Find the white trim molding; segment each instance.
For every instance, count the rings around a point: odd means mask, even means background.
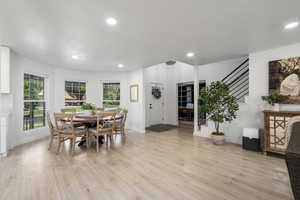
[[[8,115],[4,115],[0,116],[0,157],[6,157],[7,155],[7,139],[8,123]]]
[[[10,50],[8,47],[0,46],[0,93],[9,93],[10,91]]]

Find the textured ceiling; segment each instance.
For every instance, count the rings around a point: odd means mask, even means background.
[[[285,1],[279,0],[180,0],[67,0],[0,0],[0,44],[7,45],[17,52],[30,58],[59,67],[66,67],[84,70],[117,70],[128,70],[141,67],[146,67],[173,59],[192,64],[204,64],[245,55],[251,52],[285,45],[300,42],[300,28],[289,32],[283,29],[284,24],[300,19],[300,0],[294,0]],[[118,21],[118,25],[114,27],[107,26],[104,21],[108,17],[115,17]],[[185,54],[190,51],[196,52],[194,59],[187,59]],[[80,60],[73,60],[71,55],[79,55]],[[122,69],[116,67],[120,63],[126,66]]]

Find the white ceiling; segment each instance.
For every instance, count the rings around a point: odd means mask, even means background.
[[[204,64],[245,55],[251,52],[280,46],[293,43],[300,42],[300,28],[290,31],[283,30],[284,24],[296,20],[300,20],[300,0],[159,0],[0,0],[0,44],[7,45],[17,52],[30,58],[56,66],[75,68],[85,70],[119,70],[117,65],[122,62],[125,66],[122,70],[127,70],[140,67],[146,67],[172,59],[193,64]],[[118,26],[110,27],[105,24],[106,17],[115,17],[118,21]],[[185,55],[188,51],[193,51],[197,54],[193,60],[187,59]],[[71,60],[74,54],[81,56],[82,60]]]

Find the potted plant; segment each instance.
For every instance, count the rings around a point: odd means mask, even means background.
[[[207,119],[213,121],[215,126],[215,132],[212,133],[212,139],[215,144],[223,144],[225,140],[224,133],[220,131],[220,124],[226,122],[230,122],[236,118],[236,114],[239,109],[239,106],[236,98],[231,95],[230,94],[229,86],[221,81],[211,83],[208,87],[201,89],[199,98],[202,103],[200,107],[201,112],[206,114]]]
[[[271,105],[273,106],[273,110],[275,111],[279,111],[280,109],[280,103],[283,103],[287,98],[288,100],[288,96],[282,95],[280,93],[276,92],[271,92],[269,96],[262,96],[262,100],[266,101]]]
[[[87,114],[92,114],[94,109],[95,109],[95,106],[89,103],[85,103],[81,106],[82,110],[85,110],[83,111]]]

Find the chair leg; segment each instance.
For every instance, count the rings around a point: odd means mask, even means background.
[[[62,141],[61,143],[61,139],[62,138],[58,137],[58,145],[56,154],[58,154],[60,150],[61,145]]]
[[[113,134],[109,135],[110,141],[110,146],[113,142],[113,135],[111,135]]]
[[[89,134],[86,134],[86,142],[87,148],[90,148],[90,139]]]
[[[99,136],[96,136],[96,147],[98,153],[99,151]]]
[[[106,135],[106,148],[108,148],[108,135]]]
[[[52,146],[53,140],[53,136],[51,134],[50,139],[50,140],[48,149],[49,151]]]
[[[71,141],[72,139],[72,157],[74,154],[75,150],[76,138],[72,138]]]
[[[72,154],[73,143],[73,139],[70,139],[70,144],[69,153]]]

